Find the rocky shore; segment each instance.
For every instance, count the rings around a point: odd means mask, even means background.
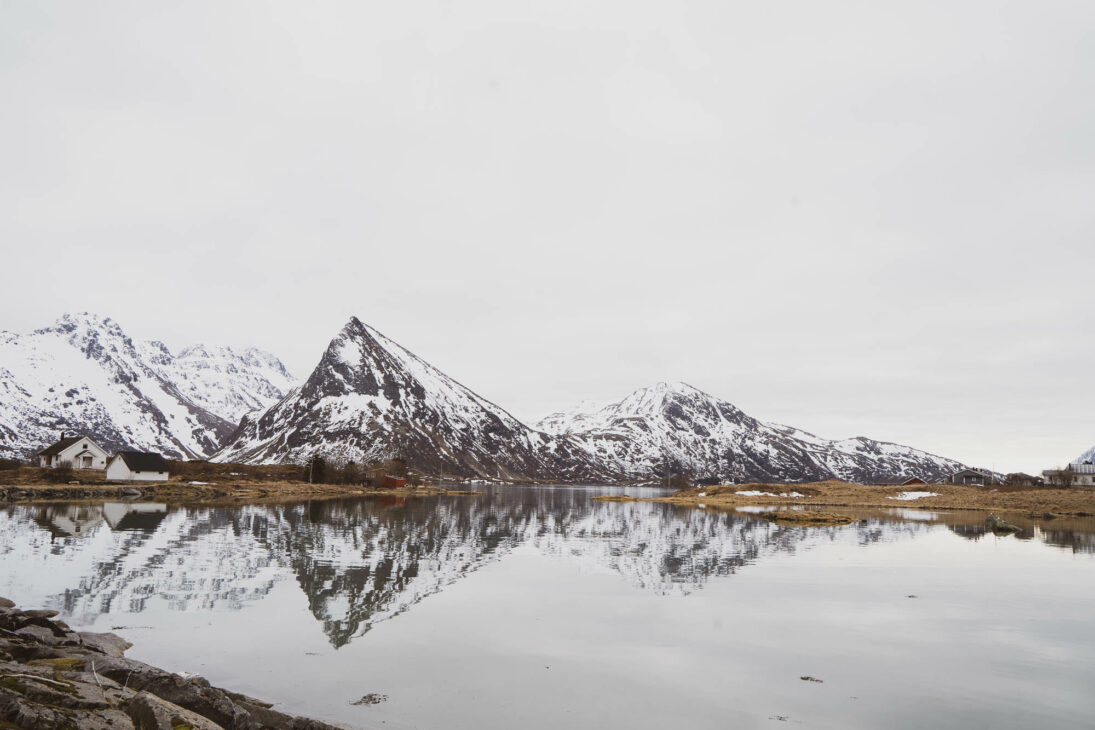
[[[275,711],[269,703],[215,687],[201,677],[183,677],[123,656],[131,644],[115,634],[75,632],[63,622],[55,620],[56,611],[20,610],[9,600],[0,598],[0,728],[106,730],[337,730],[336,726]]]

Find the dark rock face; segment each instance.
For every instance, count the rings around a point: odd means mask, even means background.
[[[123,653],[131,644],[115,634],[74,633],[64,622],[54,621],[55,611],[19,611],[8,599],[0,599],[0,723],[3,727],[38,728],[60,728],[68,730],[169,730],[185,726],[198,730],[335,730],[335,726],[278,712],[262,701],[214,687],[201,677],[185,678],[124,657]]]

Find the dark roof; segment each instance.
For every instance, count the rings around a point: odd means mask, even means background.
[[[55,455],[68,448],[74,444],[85,438],[82,434],[76,436],[63,438],[52,445],[44,449],[37,454],[43,456]]]
[[[115,458],[121,458],[131,471],[140,471],[167,472],[170,468],[160,453],[126,451],[116,453]]]

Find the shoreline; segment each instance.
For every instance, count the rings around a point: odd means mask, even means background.
[[[1079,487],[1065,488],[1030,487],[1026,488],[999,487],[991,488],[944,484],[907,486],[860,485],[844,482],[829,481],[801,484],[761,483],[688,488],[663,497],[634,497],[619,495],[597,496],[594,500],[605,502],[661,502],[685,507],[731,509],[739,507],[788,507],[872,509],[897,508],[944,511],[966,510],[1015,514],[1046,519],[1095,516],[1095,489]],[[831,516],[839,518],[842,514],[836,510]]]
[[[332,499],[371,496],[406,498],[440,496],[480,496],[483,492],[471,489],[444,488],[433,485],[414,487],[380,488],[358,486],[283,482],[193,483],[172,480],[167,482],[103,484],[36,484],[0,485],[0,504],[25,504],[108,500],[181,504],[244,504],[315,499]]]
[[[123,656],[132,644],[114,633],[75,632],[51,610],[19,610],[11,600],[0,598],[0,727],[46,727],[73,730],[175,730],[218,730],[270,728],[274,730],[340,730],[339,726],[276,711],[271,703],[213,686],[200,676],[182,676]]]

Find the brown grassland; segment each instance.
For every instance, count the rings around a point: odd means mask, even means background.
[[[170,503],[246,503],[374,495],[405,497],[437,495],[477,495],[481,492],[456,489],[442,489],[430,484],[392,488],[375,488],[359,484],[336,484],[310,483],[303,478],[304,468],[293,465],[252,466],[195,461],[191,462],[170,462],[171,472],[167,482],[107,482],[103,470],[73,470],[69,482],[61,483],[51,480],[53,470],[24,466],[0,471],[0,502],[27,502],[93,500],[133,497],[133,490],[140,490],[139,499]]]
[[[938,485],[896,486],[863,485],[837,481],[826,481],[806,484],[774,484],[766,483],[696,487],[680,490],[666,497],[642,498],[610,496],[595,498],[604,501],[654,501],[695,507],[730,508],[753,505],[798,505],[814,507],[892,508],[897,507],[931,510],[977,510],[1004,513],[1019,513],[1039,517],[1086,516],[1095,515],[1095,488],[1075,487],[1070,488],[1020,487],[978,487],[943,484]],[[897,499],[901,492],[932,492],[936,495],[908,501]],[[767,493],[757,496],[748,496],[738,493],[745,491]],[[800,497],[782,496],[797,492]]]

